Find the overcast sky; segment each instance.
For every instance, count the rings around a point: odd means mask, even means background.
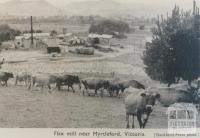
[[[165,5],[168,6],[168,5],[170,6],[175,4],[175,2],[178,6],[179,5],[183,8],[188,8],[186,9],[190,8],[191,10],[192,2],[194,0],[112,0],[115,1],[123,3],[133,3],[131,4],[137,3],[141,3],[148,4],[150,6],[158,6],[162,5],[161,6]],[[98,1],[96,0],[46,0],[56,6],[64,6],[62,5],[67,4],[71,2],[82,1]],[[11,0],[0,0],[0,2],[4,2],[9,1]],[[200,0],[196,0],[198,4],[199,6],[200,4]]]

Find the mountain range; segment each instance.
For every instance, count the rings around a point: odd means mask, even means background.
[[[0,11],[1,15],[5,15],[22,16],[32,16],[30,15],[37,16],[51,16],[58,15],[61,11],[59,9],[48,2],[44,0],[33,0],[29,1],[19,0],[13,0],[0,4]]]
[[[125,15],[153,17],[157,16],[159,14],[165,13],[170,10],[169,9],[173,7],[172,3],[170,8],[168,4],[168,6],[164,4],[157,6],[155,4],[150,6],[148,2],[141,2],[140,0],[130,3],[123,3],[117,2],[114,0],[102,0],[90,1],[92,0],[80,1],[72,2],[61,7],[57,7],[45,0],[31,0],[27,1],[23,0],[10,0],[10,1],[3,3],[0,4],[0,14],[3,15],[25,16],[45,16],[66,15],[95,15],[110,16],[121,15],[121,16]],[[166,0],[162,0],[163,4]]]

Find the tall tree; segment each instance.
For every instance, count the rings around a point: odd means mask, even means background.
[[[181,78],[188,81],[189,84],[191,84],[191,81],[195,79],[199,76],[200,67],[199,65],[200,61],[199,56],[199,46],[198,36],[196,32],[200,32],[195,29],[200,26],[200,24],[196,22],[196,15],[192,15],[188,12],[180,12],[179,7],[175,6],[172,12],[171,16],[164,19],[163,16],[157,21],[156,27],[153,30],[152,28],[153,38],[152,42],[147,45],[144,54],[143,59],[145,66],[146,64],[145,71],[152,79],[162,81],[160,82],[167,83],[169,87],[172,83],[176,83]]]

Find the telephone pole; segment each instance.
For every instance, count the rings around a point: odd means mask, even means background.
[[[32,47],[34,43],[33,38],[33,20],[31,15],[31,45]]]

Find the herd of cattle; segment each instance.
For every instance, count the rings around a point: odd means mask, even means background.
[[[81,78],[76,75],[72,75],[64,73],[62,74],[53,74],[43,73],[33,74],[26,72],[15,75],[13,73],[5,72],[0,72],[0,82],[2,86],[8,87],[8,80],[15,77],[15,85],[18,85],[18,83],[24,83],[28,90],[33,91],[34,87],[39,87],[43,90],[44,86],[48,88],[50,94],[52,90],[52,85],[53,83],[56,89],[61,90],[63,86],[68,86],[68,92],[70,87],[74,93],[75,92],[74,85],[78,85],[84,96],[86,91],[89,97],[92,89],[94,91],[94,95],[98,95],[99,91],[102,98],[105,89],[111,97],[115,95],[118,96],[125,91],[130,94],[128,94],[124,98],[126,113],[127,128],[131,127],[129,126],[129,117],[131,116],[133,117],[132,128],[134,128],[134,116],[136,116],[139,123],[140,128],[144,128],[152,111],[156,101],[159,101],[162,105],[166,106],[170,106],[172,104],[179,102],[192,103],[199,104],[200,99],[197,92],[197,88],[191,87],[191,86],[184,89],[184,85],[179,88],[181,89],[165,87],[161,88],[148,88],[139,82],[135,80],[117,81],[107,79],[93,78]],[[130,88],[138,89],[138,92],[133,92]],[[84,87],[82,90],[82,86]]]

